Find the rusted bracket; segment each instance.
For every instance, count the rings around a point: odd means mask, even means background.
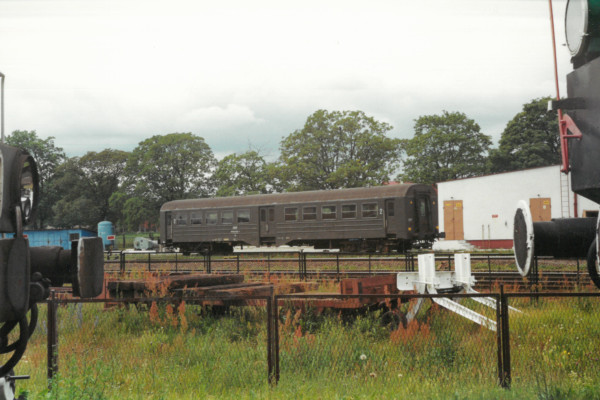
[[[561,172],[568,173],[570,169],[569,162],[569,156],[567,140],[572,139],[581,139],[583,135],[573,120],[570,116],[566,114],[562,114],[559,109],[559,121],[560,137],[561,149],[562,165]]]

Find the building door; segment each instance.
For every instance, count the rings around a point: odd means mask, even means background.
[[[444,220],[445,240],[464,240],[463,213],[463,200],[448,200],[444,202]]]
[[[552,217],[551,216],[551,198],[530,198],[530,209],[532,216],[532,222],[546,221],[550,221]]]
[[[275,238],[275,207],[261,207],[259,210],[259,230],[261,242],[263,238]]]

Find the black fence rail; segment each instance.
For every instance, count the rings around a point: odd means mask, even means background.
[[[280,275],[290,275],[300,279],[314,279],[319,278],[339,280],[343,277],[356,277],[417,270],[417,253],[384,255],[379,253],[365,254],[330,252],[320,253],[299,251],[280,253],[274,252],[258,253],[254,252],[238,253],[228,256],[215,256],[208,254],[196,254],[185,256],[181,253],[160,253],[149,251],[147,252],[120,252],[106,253],[105,270],[109,273],[122,273],[134,271],[142,271],[168,273],[173,272],[236,273]],[[472,269],[477,282],[477,287],[489,289],[500,284],[517,288],[535,290],[539,286],[543,286],[545,290],[556,290],[591,285],[584,261],[578,259],[558,260],[548,257],[539,257],[538,262],[542,266],[537,276],[525,280],[517,273],[513,254],[501,253],[490,253],[482,254],[472,253],[471,257]],[[439,270],[449,270],[453,268],[453,254],[445,253],[436,253],[436,262]]]
[[[593,398],[599,390],[583,393],[586,388],[600,388],[600,376],[597,372],[600,328],[600,293],[504,293],[502,288],[501,293],[485,294],[387,295],[355,295],[301,294],[236,298],[204,297],[183,297],[94,300],[62,299],[53,294],[47,303],[47,319],[41,328],[47,335],[47,374],[52,390],[67,373],[75,373],[69,361],[81,346],[79,340],[88,341],[81,352],[92,352],[100,362],[115,362],[128,364],[112,351],[101,334],[122,330],[124,337],[143,337],[146,331],[160,332],[174,328],[176,333],[163,335],[167,342],[182,342],[181,354],[169,354],[167,345],[153,341],[147,344],[149,353],[165,350],[164,356],[176,358],[183,365],[201,365],[204,380],[212,385],[238,385],[240,391],[260,377],[271,384],[296,382],[317,385],[355,379],[384,396],[408,390],[418,391],[423,382],[438,382],[477,390],[497,385],[503,387],[526,388],[548,398],[561,398],[575,393],[577,398]],[[452,300],[484,316],[487,322],[479,325],[436,304],[437,299]],[[359,301],[371,305],[360,309],[345,310],[344,303]],[[184,329],[180,304],[187,304],[189,319]],[[496,304],[491,308],[476,301],[481,298],[492,299]],[[147,365],[144,354],[136,354],[136,363]],[[112,310],[98,309],[97,304],[112,305]],[[124,310],[133,305],[134,312],[130,315]],[[59,373],[62,363],[68,364],[63,373]],[[209,314],[213,325],[206,328]],[[130,374],[144,373],[131,369]]]

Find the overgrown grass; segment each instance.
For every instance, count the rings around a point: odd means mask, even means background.
[[[497,386],[496,334],[435,306],[426,305],[413,323],[392,330],[382,324],[380,312],[347,316],[337,313],[318,314],[308,309],[301,312],[286,306],[280,308],[280,352],[281,380],[276,387],[267,384],[266,313],[263,307],[237,307],[220,316],[194,306],[169,305],[106,309],[97,304],[60,306],[59,311],[59,374],[48,391],[46,376],[46,336],[43,309],[41,322],[16,373],[31,375],[31,380],[17,382],[18,389],[28,391],[30,399],[195,399],[203,398],[338,399],[388,399],[409,397],[413,399],[589,399],[600,398],[600,374],[597,369],[600,352],[600,298],[585,299],[513,300],[513,304],[524,312],[511,314],[511,341],[513,365],[513,383],[511,391]]]

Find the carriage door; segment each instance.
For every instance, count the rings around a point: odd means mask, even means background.
[[[173,222],[171,212],[166,212],[165,215],[165,225],[166,241],[169,241],[173,239]]]
[[[385,229],[386,233],[395,233],[396,224],[395,213],[395,208],[394,199],[385,199]]]
[[[259,210],[259,229],[261,238],[270,237],[275,237],[275,207],[261,207]]]
[[[418,195],[416,201],[416,216],[417,218],[416,231],[426,234],[431,232],[432,228],[430,206],[430,201],[428,196],[424,195]]]

